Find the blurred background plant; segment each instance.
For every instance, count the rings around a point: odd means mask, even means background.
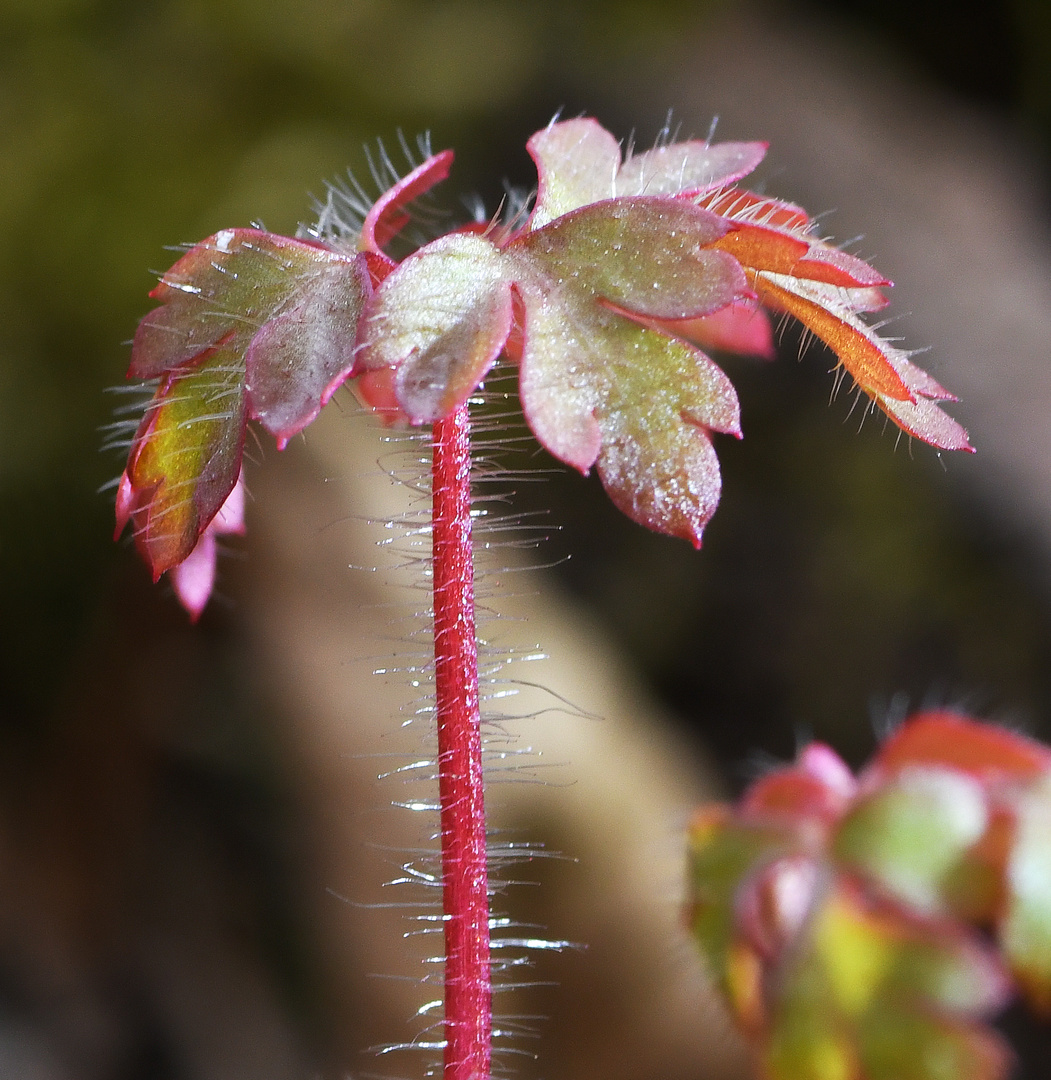
[[[248,623],[255,561],[225,560],[227,603],[193,629],[126,550],[111,545],[112,502],[97,492],[120,468],[96,450],[113,404],[99,389],[121,381],[130,337],[171,246],[256,219],[283,233],[310,216],[309,196],[349,167],[366,177],[362,145],[424,130],[459,154],[449,192],[478,192],[491,208],[504,193],[494,178],[531,182],[523,140],[556,113],[590,112],[612,130],[652,140],[671,105],[685,135],[703,134],[716,114],[721,138],[770,138],[778,192],[835,212],[828,226],[840,239],[865,230],[861,252],[899,283],[893,306],[908,344],[935,346],[924,366],[957,390],[979,454],[972,463],[909,452],[871,421],[859,432],[845,395],[828,407],[827,361],[786,334],[776,366],[736,361],[729,371],[741,393],[745,441],[721,446],[726,494],[701,554],[621,521],[594,483],[565,474],[521,490],[520,508],[547,507],[559,531],[542,553],[562,590],[607,632],[686,734],[713,754],[730,788],[739,788],[755,755],[789,758],[801,733],[826,739],[856,765],[873,746],[874,727],[920,703],[954,702],[1051,734],[1051,423],[1048,172],[1051,143],[1051,13],[1042,0],[958,3],[950,19],[934,0],[705,1],[403,0],[0,0],[0,614],[0,866],[9,892],[0,909],[0,1075],[103,1078],[302,1075],[311,1067],[344,1066],[356,1032],[338,1031],[319,940],[303,915],[302,891],[320,888],[298,779],[284,755],[282,704],[263,685]],[[256,1012],[292,1035],[209,1040],[172,1001],[245,1001],[261,986],[277,987]],[[248,967],[192,972],[176,928],[200,930],[202,912],[240,940]],[[149,899],[169,912],[166,943],[132,949],[124,915]],[[167,957],[169,996],[150,992],[141,956]]]

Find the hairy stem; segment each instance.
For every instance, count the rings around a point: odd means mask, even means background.
[[[434,630],[445,955],[445,1027],[444,1080],[488,1080],[490,1068],[491,1008],[489,906],[474,601],[470,476],[471,468],[469,412],[466,404],[433,427],[432,526]]]

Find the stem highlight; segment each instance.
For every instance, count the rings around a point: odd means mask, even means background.
[[[445,1021],[444,1080],[489,1080],[492,1019],[488,883],[474,598],[470,476],[471,468],[469,411],[466,403],[433,427],[432,496],[432,538],[434,638],[445,953]]]

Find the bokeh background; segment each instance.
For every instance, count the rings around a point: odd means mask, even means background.
[[[290,532],[262,495],[295,482],[320,491],[336,466],[298,446],[283,460],[262,446],[248,478],[258,494],[248,537],[224,562],[220,601],[191,629],[164,586],[154,588],[128,546],[111,543],[113,456],[98,453],[137,320],[173,246],[251,220],[287,233],[348,167],[367,177],[363,145],[430,130],[434,146],[458,150],[450,192],[476,192],[493,208],[509,182],[533,182],[523,141],[554,114],[594,113],[617,135],[652,141],[670,110],[683,135],[757,138],[773,143],[759,178],[769,191],[802,202],[897,282],[893,331],[931,351],[921,362],[964,399],[953,411],[970,429],[980,454],[949,459],[906,443],[831,393],[830,358],[784,327],[778,362],[726,361],[742,400],[745,440],[720,442],[726,493],[701,555],[619,520],[594,482],[560,472],[519,489],[518,509],[550,508],[551,531],[535,580],[599,632],[675,726],[682,746],[714,763],[723,792],[814,735],[860,763],[883,728],[916,705],[949,703],[1051,737],[1051,290],[1048,207],[1051,136],[1051,10],[1043,0],[966,0],[947,10],[934,0],[692,0],[506,0],[0,0],[0,1077],[104,1080],[312,1076],[383,1071],[361,1055],[374,991],[336,978],[315,914],[333,880],[316,831],[340,807],[317,794],[290,733],[295,694],[274,692],[256,619],[282,619],[280,580],[262,572],[280,558],[265,548]],[[573,1074],[668,1075],[666,1063],[616,1047],[618,1017],[610,1015],[605,1044],[574,1046]],[[677,1059],[681,1076],[731,1075],[722,1053]],[[573,1035],[554,1018],[549,1039],[564,1057],[523,1068],[561,1077]],[[312,623],[333,680],[344,660]],[[1047,1032],[1024,1030],[1034,1062]],[[348,511],[321,507],[312,530]],[[362,618],[348,599],[332,622]]]

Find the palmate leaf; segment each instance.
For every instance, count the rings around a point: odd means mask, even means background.
[[[225,230],[196,245],[170,269],[150,295],[163,303],[142,320],[135,336],[129,378],[160,380],[134,439],[118,497],[118,533],[131,518],[138,546],[157,577],[187,558],[232,491],[240,472],[246,420],[257,419],[282,445],[308,424],[352,368],[356,325],[370,285],[363,256],[336,251],[317,243],[278,236],[255,229]]]
[[[485,236],[465,234],[443,237],[406,259],[382,284],[365,311],[358,370],[396,368],[395,385],[401,405],[414,423],[431,422],[449,413],[472,392],[506,344],[516,303],[521,307],[520,395],[526,417],[539,440],[557,457],[586,473],[594,464],[615,502],[632,517],[650,527],[698,542],[717,503],[720,483],[718,465],[707,431],[739,434],[738,399],[722,371],[699,349],[642,323],[693,318],[713,313],[749,291],[737,260],[709,247],[729,227],[714,214],[686,202],[643,196],[595,203],[562,215],[543,228],[521,232],[501,247]]]
[[[965,430],[938,407],[937,402],[956,398],[910,361],[907,353],[882,338],[858,316],[862,313],[880,310],[887,302],[880,289],[891,284],[867,263],[813,236],[810,221],[801,209],[734,188],[701,198],[700,203],[728,217],[737,226],[716,245],[733,253],[741,264],[760,302],[773,311],[789,313],[834,351],[840,363],[862,390],[905,432],[941,449],[972,450]]]
[[[529,223],[534,230],[577,208],[616,197],[671,195],[697,196],[732,184],[754,170],[766,155],[766,142],[732,142],[715,144],[694,140],[664,145],[628,158],[622,164],[620,143],[593,118],[581,118],[552,124],[530,138],[526,146],[537,167],[539,184],[536,203]]]
[[[769,324],[757,304],[795,316],[836,352],[843,366],[903,430],[941,448],[970,449],[966,433],[935,404],[952,396],[862,321],[859,314],[882,308],[887,280],[869,265],[814,236],[811,221],[800,208],[732,187],[763,158],[763,143],[673,143],[622,159],[618,142],[592,119],[554,123],[528,141],[540,177],[536,203],[526,224],[447,235],[425,246],[396,267],[389,261],[362,325],[358,366],[364,398],[386,415],[424,424],[435,421],[465,401],[503,350],[520,363],[520,395],[525,415],[539,441],[558,458],[585,473],[594,465],[613,500],[637,522],[697,543],[718,502],[721,480],[709,432],[740,434],[736,396],[722,371],[693,342],[763,355],[771,349]],[[447,172],[448,162],[434,157],[404,181],[413,194]],[[377,228],[368,234],[373,256],[384,257]]]
[[[870,772],[880,785],[859,808],[862,817],[870,815],[864,805],[895,804],[890,830],[875,817],[867,828],[848,818],[838,845],[841,858],[865,869],[883,887],[897,890],[926,881],[930,898],[943,909],[994,925],[1005,960],[1030,1004],[1045,1016],[1051,1015],[1051,749],[1021,735],[942,711],[922,714],[896,732],[882,748]],[[931,788],[941,788],[940,797],[932,801]],[[941,877],[941,889],[930,887]],[[856,843],[843,842],[852,834]]]
[[[860,318],[885,306],[886,279],[865,263],[820,239],[803,209],[734,186],[764,158],[766,143],[666,143],[623,159],[617,141],[592,119],[551,123],[529,141],[540,185],[531,213],[458,228],[415,250],[399,264],[385,249],[411,220],[414,202],[450,172],[451,150],[430,156],[378,198],[357,229],[349,225],[335,242],[319,220],[314,241],[281,237],[255,229],[224,230],[188,251],[150,294],[162,304],[142,321],[135,338],[130,377],[159,382],[134,441],[117,500],[118,529],[133,520],[136,540],[156,576],[186,561],[233,490],[240,469],[246,421],[255,418],[283,445],[312,420],[335,388],[352,373],[359,397],[389,422],[433,423],[470,397],[501,352],[520,365],[520,396],[526,418],[544,447],[583,473],[595,467],[614,502],[636,521],[697,544],[718,503],[721,481],[711,433],[741,434],[737,395],[703,347],[771,356],[773,334],[764,307],[794,316],[835,351],[842,366],[901,429],[941,448],[970,449],[966,432],[937,406],[952,396]],[[186,595],[205,593],[206,575],[186,573]],[[344,232],[356,234],[358,251],[349,252]]]
[[[621,161],[619,143],[592,119],[580,119],[554,124],[533,136],[527,145],[539,169],[539,194],[529,227],[537,228],[580,206],[603,199],[644,194],[690,199],[732,221],[734,225],[714,246],[735,254],[759,300],[773,311],[786,312],[800,321],[832,349],[859,387],[904,431],[942,449],[971,449],[966,432],[935,403],[955,398],[911,363],[906,353],[885,341],[857,317],[859,313],[882,309],[886,301],[879,289],[891,283],[863,261],[815,237],[809,216],[799,207],[730,186],[757,167],[765,154],[766,143],[711,143],[694,141],[663,145]],[[721,325],[709,333],[704,323],[668,329],[705,345],[762,354],[767,340],[761,315],[730,336]]]

